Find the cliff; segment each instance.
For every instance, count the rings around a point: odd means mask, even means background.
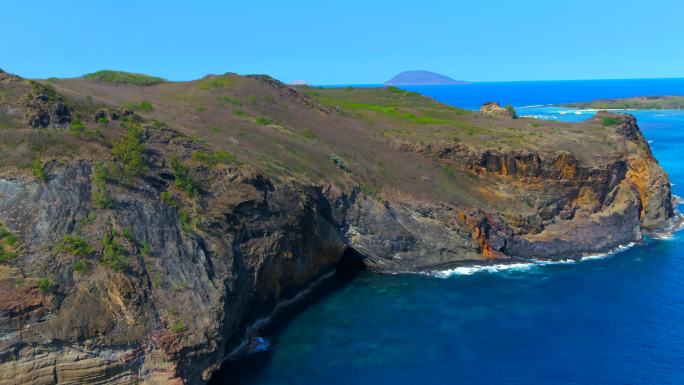
[[[666,226],[673,214],[668,177],[655,160],[633,116],[604,113],[579,124],[513,119],[448,107],[417,94],[394,89],[338,89],[292,88],[266,76],[213,75],[194,82],[142,85],[83,78],[37,83],[0,73],[0,288],[0,384],[106,384],[205,383],[225,359],[248,353],[262,324],[280,308],[339,269],[360,263],[374,272],[416,272],[463,264],[578,257],[640,240],[643,233]]]

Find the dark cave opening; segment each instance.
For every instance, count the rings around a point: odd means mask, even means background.
[[[362,271],[367,270],[364,261],[364,256],[356,250],[351,247],[347,247],[344,252],[337,265],[335,273],[335,277],[339,283],[344,283],[352,280]]]
[[[364,255],[351,247],[346,247],[335,268],[333,276],[317,287],[308,295],[300,301],[287,307],[277,314],[272,321],[263,327],[259,334],[268,338],[271,343],[277,343],[277,337],[280,331],[295,317],[307,308],[323,300],[336,291],[342,288],[351,282],[362,272],[367,270],[364,261]],[[239,385],[245,379],[259,372],[270,361],[273,351],[269,349],[264,352],[242,356],[233,361],[225,362],[222,368],[214,374],[209,382],[210,385]]]

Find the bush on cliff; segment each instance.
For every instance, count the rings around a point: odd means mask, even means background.
[[[112,84],[130,84],[144,86],[149,86],[159,84],[166,81],[162,78],[161,78],[143,74],[123,72],[123,71],[102,70],[84,75],[84,78]]]
[[[143,153],[145,149],[143,135],[143,131],[136,125],[132,124],[127,127],[125,136],[120,140],[114,143],[112,149],[112,153],[117,159],[123,163],[123,170],[125,175],[129,177],[139,176],[148,170],[143,158]]]

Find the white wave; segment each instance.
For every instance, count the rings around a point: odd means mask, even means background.
[[[540,104],[538,105],[531,105],[519,107],[520,108],[522,109],[527,108],[537,108],[546,106],[547,105]]]
[[[539,266],[550,265],[556,265],[573,264],[577,263],[577,260],[573,259],[555,260],[539,260],[533,259],[532,261],[535,265]]]
[[[579,261],[587,261],[592,260],[603,259],[612,256],[628,249],[632,247],[637,243],[632,242],[630,244],[624,245],[619,246],[607,252],[603,253],[588,255],[582,257]]]
[[[435,271],[427,274],[434,277],[441,278],[447,278],[453,276],[467,276],[479,273],[497,273],[509,271],[528,271],[540,267],[551,265],[558,265],[575,264],[579,262],[602,259],[609,257],[633,247],[636,243],[633,242],[626,245],[619,246],[605,253],[596,254],[583,256],[579,259],[546,260],[532,259],[528,262],[504,264],[484,265],[463,266],[445,270]]]
[[[441,278],[445,278],[456,275],[471,275],[482,272],[493,273],[510,270],[516,270],[521,271],[528,270],[534,266],[534,263],[512,263],[510,264],[480,265],[466,266],[458,267],[451,269],[433,272],[430,275]]]
[[[546,120],[554,120],[558,119],[558,117],[551,115],[522,115],[523,118],[530,118]]]

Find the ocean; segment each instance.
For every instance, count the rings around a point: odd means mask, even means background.
[[[279,385],[484,384],[684,384],[684,237],[679,232],[666,239],[653,239],[578,262],[533,265],[521,264],[498,268],[465,268],[428,275],[375,275],[365,272],[298,311],[270,339],[270,349],[248,361],[227,368],[215,379],[214,384]],[[616,97],[647,95],[684,95],[684,79],[477,83],[467,85],[407,87],[448,104],[475,109],[488,100],[514,105],[520,115],[563,121],[579,121],[591,117],[596,111],[552,107],[548,104]],[[674,194],[684,196],[684,111],[664,110],[632,111],[660,163],[670,176]]]

